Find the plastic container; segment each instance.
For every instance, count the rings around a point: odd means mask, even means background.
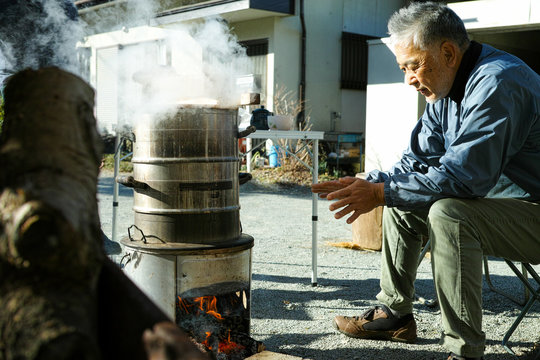
[[[269,162],[269,166],[271,167],[275,167],[280,166],[278,156],[278,150],[271,139],[266,140],[266,152]]]
[[[270,130],[293,130],[295,125],[294,120],[295,120],[293,116],[289,115],[271,115],[267,116],[267,123]]]

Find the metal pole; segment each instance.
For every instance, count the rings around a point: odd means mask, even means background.
[[[317,239],[318,235],[317,233],[318,211],[318,194],[313,193],[312,196],[312,262],[312,286],[317,286]],[[318,139],[314,139],[313,144],[313,156],[312,167],[313,165],[312,174],[313,179],[312,182],[314,184],[318,183],[318,147],[319,143]]]
[[[246,171],[249,173],[251,173],[252,168],[251,170],[252,151],[252,139],[248,137],[247,139],[246,137]]]
[[[114,166],[113,187],[113,192],[112,215],[112,235],[111,237],[112,241],[116,241],[116,224],[118,204],[119,189],[119,185],[116,181],[116,177],[117,177],[120,164],[120,136],[117,132],[115,142]]]

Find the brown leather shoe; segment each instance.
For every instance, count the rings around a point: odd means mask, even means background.
[[[334,326],[337,330],[346,335],[354,338],[371,339],[387,340],[410,343],[415,342],[417,338],[416,331],[416,324],[413,315],[409,314],[399,318],[393,315],[391,311],[386,306],[382,305],[370,309],[360,316],[353,317],[341,316],[334,317]]]

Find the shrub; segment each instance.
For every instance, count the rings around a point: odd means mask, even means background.
[[[104,165],[103,168],[104,170],[113,171],[114,169],[114,154],[105,154],[103,157],[103,161]],[[127,172],[129,173],[133,171],[133,166],[131,162],[131,156],[119,162],[121,163],[120,164],[118,171],[121,172]]]

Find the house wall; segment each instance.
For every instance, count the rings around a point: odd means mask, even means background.
[[[287,17],[274,18],[275,37],[273,58],[274,62],[274,81],[276,93],[278,97],[282,94],[289,93],[286,100],[299,106],[299,90],[301,62],[301,25],[299,16]]]
[[[424,98],[418,95],[414,88],[405,84],[403,74],[396,64],[395,57],[387,43],[387,39],[369,41],[369,59],[367,97],[365,141],[365,168],[367,172],[376,169],[385,170],[392,166],[401,156],[402,152],[406,149],[409,141],[409,136],[425,106]]]
[[[267,38],[269,43],[268,66],[267,77],[268,75],[266,92],[268,101],[265,105],[270,111],[273,111],[273,97],[276,90],[282,91],[290,93],[291,102],[298,99],[298,85],[300,81],[300,23],[298,17],[271,17],[235,23],[231,24],[233,31],[240,41],[259,39]],[[274,55],[279,53],[279,57]]]
[[[340,42],[343,24],[343,0],[305,0],[305,18],[307,34],[306,55],[306,115],[310,116],[313,130],[320,130],[327,131],[331,129],[332,113],[341,111],[340,71],[341,57],[341,47]]]
[[[387,21],[391,14],[403,4],[403,0],[390,0],[383,3],[370,0],[305,0],[304,9],[307,36],[306,53],[306,113],[310,118],[312,130],[330,131],[361,132],[365,131],[366,91],[341,89],[341,39],[343,31],[379,37],[385,36]],[[297,15],[288,17],[274,17],[241,22],[230,24],[240,41],[261,38],[269,38],[269,76],[274,76],[274,86],[272,90],[272,82],[268,81],[267,93],[270,94],[277,89],[290,92],[293,98],[298,98],[301,66],[301,26],[299,14],[299,5],[297,0]],[[271,104],[266,105],[271,110]]]
[[[122,122],[122,115],[119,110],[119,106],[122,102],[123,88],[118,79],[125,70],[125,65],[118,64],[118,57],[121,50],[120,44],[124,48],[134,44],[153,42],[166,37],[165,30],[152,27],[142,27],[130,28],[129,31],[116,31],[88,36],[83,46],[91,48],[89,76],[90,85],[96,90],[96,107],[95,111],[99,130],[106,133],[112,133],[116,132],[118,124]]]
[[[385,37],[387,33],[387,22],[391,15],[404,4],[404,0],[388,0],[383,2],[379,1],[365,0],[345,0],[343,6],[343,31],[348,32],[377,37]],[[366,132],[366,91],[362,90],[355,90],[341,89],[341,113],[335,128],[345,132]]]

